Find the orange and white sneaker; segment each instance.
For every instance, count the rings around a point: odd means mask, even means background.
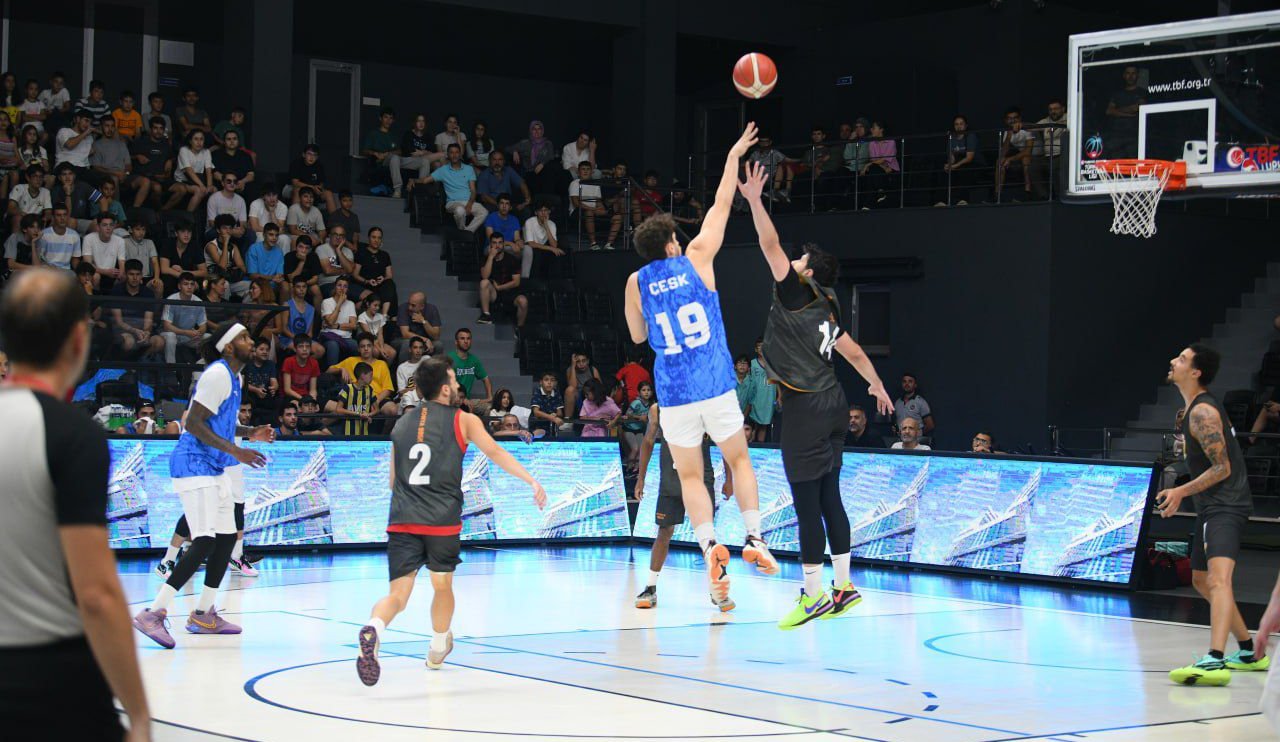
[[[728,599],[729,585],[729,578],[726,570],[730,560],[730,553],[726,546],[712,541],[704,554],[710,585],[710,592],[713,602],[720,604]]]
[[[768,575],[777,574],[780,570],[780,566],[769,550],[763,539],[753,536],[748,536],[744,545],[742,552],[743,559],[756,567],[759,572]]]

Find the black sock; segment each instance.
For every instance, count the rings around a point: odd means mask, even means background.
[[[1217,650],[1213,650],[1211,649],[1208,654],[1215,659],[1220,660],[1224,660],[1224,652]]]
[[[1242,653],[1253,653],[1254,649],[1254,644],[1252,639],[1247,639],[1249,640],[1237,641],[1239,648]]]

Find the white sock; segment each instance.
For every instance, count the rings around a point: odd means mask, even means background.
[[[237,539],[231,555],[231,559],[239,562],[243,554],[243,537]]]
[[[151,612],[157,612],[163,610],[167,610],[177,592],[175,588],[166,583],[161,585],[153,602],[150,608]]]
[[[162,562],[172,562],[176,561],[180,547],[170,545],[167,549],[162,559]]]
[[[714,525],[713,521],[708,521],[699,525],[694,528],[694,533],[702,551],[705,553],[710,547],[711,542],[715,541]]]
[[[761,517],[758,509],[742,510],[742,516],[746,533],[750,537],[760,538],[761,534]]]
[[[822,584],[822,565],[803,564],[804,582],[804,590],[807,595],[812,598],[817,596],[823,592]]]
[[[656,586],[660,575],[660,571],[654,571],[650,570],[649,575],[648,586]]]
[[[433,651],[443,651],[447,646],[447,636],[448,632],[433,632],[430,648]]]
[[[206,585],[203,589],[198,601],[197,607],[197,611],[203,613],[208,611],[213,607],[218,591],[218,587],[211,587]]]
[[[838,555],[833,555],[832,560],[834,571],[834,583],[838,589],[850,582],[850,553],[845,553]]]
[[[368,620],[367,625],[372,626],[380,639],[382,633],[386,628],[386,623],[381,619],[376,617],[372,617]]]

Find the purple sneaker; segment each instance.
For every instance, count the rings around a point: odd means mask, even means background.
[[[358,636],[359,655],[357,659],[357,672],[362,683],[367,686],[374,686],[380,678],[380,666],[378,658],[378,653],[380,642],[375,628],[370,625],[365,625],[360,630]]]
[[[167,629],[167,610],[153,612],[149,609],[144,609],[133,618],[132,623],[135,629],[164,648],[171,649],[175,647],[175,641]]]
[[[185,629],[191,634],[239,634],[243,631],[240,626],[229,622],[219,616],[215,608],[211,607],[208,611],[202,613],[198,611],[191,611]]]

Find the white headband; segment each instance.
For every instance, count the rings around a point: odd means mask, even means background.
[[[240,333],[248,331],[246,327],[239,323],[235,323],[224,333],[215,346],[215,347],[220,354]]]

